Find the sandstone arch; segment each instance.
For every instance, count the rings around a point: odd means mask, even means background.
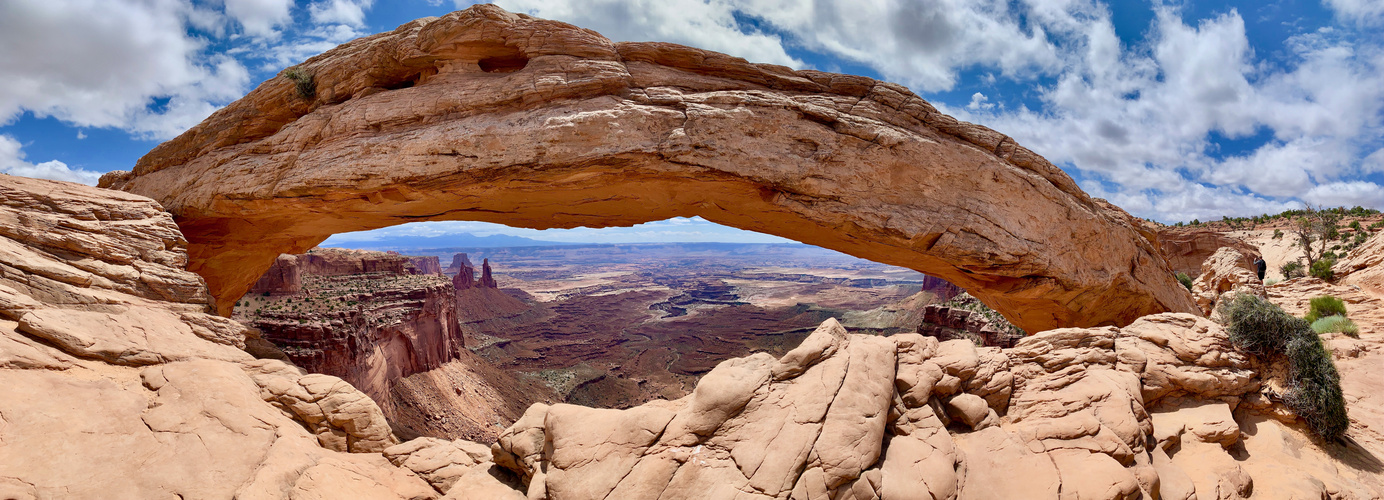
[[[301,252],[333,234],[424,220],[479,220],[530,228],[619,226],[695,214],[719,223],[781,236],[936,275],[962,286],[1030,332],[1061,326],[1123,325],[1152,312],[1196,310],[1189,294],[1177,283],[1147,233],[1125,212],[1086,195],[1059,169],[1000,133],[948,117],[901,86],[860,77],[753,64],[721,54],[663,43],[613,43],[594,32],[482,5],[444,16],[413,21],[389,32],[353,41],[302,63],[295,78],[277,77],[141,159],[132,172],[108,173],[101,184],[153,197],[174,214],[190,243],[190,269],[204,276],[224,315],[280,252]]]

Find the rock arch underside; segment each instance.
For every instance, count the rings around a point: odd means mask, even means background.
[[[699,216],[717,223],[779,236],[934,275],[963,287],[1030,333],[1062,326],[1125,325],[1148,313],[1197,311],[1191,296],[1175,280],[1147,230],[1122,210],[1085,194],[1064,172],[1001,133],[946,116],[902,86],[861,77],[754,64],[722,54],[665,43],[615,43],[590,30],[484,6],[422,20],[330,50],[273,79],[142,158],[131,172],[108,173],[100,184],[155,198],[172,213],[189,242],[190,269],[204,277],[223,315],[281,253],[300,253],[334,234],[427,220],[475,220],[532,228],[623,226],[680,216]]]

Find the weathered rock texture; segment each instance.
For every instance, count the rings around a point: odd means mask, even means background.
[[[439,275],[415,275],[409,258],[378,252],[320,249],[306,255],[281,256],[257,285],[257,290],[280,276],[292,274],[300,285],[287,290],[263,289],[270,297],[248,296],[234,317],[261,332],[262,336],[282,349],[293,363],[311,372],[337,376],[369,395],[382,405],[388,415],[394,413],[389,394],[394,380],[437,368],[459,356],[465,345],[459,326],[455,291],[449,279]],[[292,272],[279,269],[283,263],[292,263]]]
[[[1377,293],[1384,294],[1384,231],[1376,234],[1359,247],[1350,252],[1349,257],[1338,262],[1334,269],[1341,283],[1359,286]]]
[[[1211,315],[1219,303],[1223,302],[1226,293],[1245,293],[1267,298],[1263,283],[1258,276],[1252,260],[1234,247],[1222,247],[1203,263],[1200,274],[1193,283],[1192,291],[1198,306],[1204,314]]]
[[[958,339],[966,339],[987,347],[1012,347],[1027,334],[1001,321],[993,321],[978,309],[983,308],[972,298],[968,300],[972,307],[962,307],[951,302],[940,304],[929,304],[924,306],[922,322],[917,329],[917,333],[944,341]]]
[[[395,442],[378,407],[360,392],[333,376],[309,375],[279,361],[257,360],[244,351],[247,328],[210,312],[210,297],[198,277],[184,269],[186,244],[169,214],[148,198],[81,185],[0,175],[0,497],[8,499],[87,498],[228,498],[257,499],[360,498],[403,499],[437,498],[438,493],[412,471],[395,467],[377,453]]]
[[[1168,227],[1161,230],[1156,234],[1161,251],[1174,272],[1182,272],[1195,279],[1201,271],[1203,263],[1221,248],[1229,247],[1239,251],[1249,263],[1260,257],[1260,251],[1256,246],[1236,237],[1218,231]]]
[[[1305,439],[1281,406],[1263,397],[1253,360],[1233,350],[1221,326],[1188,314],[1164,314],[1144,317],[1125,328],[1057,329],[1024,338],[1012,349],[978,349],[965,339],[944,342],[914,334],[879,337],[850,334],[830,319],[797,348],[777,360],[763,353],[726,361],[702,378],[692,395],[676,401],[658,401],[628,410],[602,410],[566,405],[535,405],[492,446],[495,462],[523,479],[527,499],[618,498],[669,499],[833,498],[840,499],[1249,498],[1261,477],[1272,485],[1292,485],[1299,498],[1378,498],[1377,476],[1357,477]],[[1248,457],[1235,450],[1254,444],[1257,453]]]
[[[528,228],[621,226],[694,214],[722,224],[781,236],[934,275],[963,287],[1029,332],[1061,326],[1122,325],[1149,313],[1196,310],[1188,293],[1178,286],[1148,231],[1120,209],[1085,194],[1058,168],[1001,133],[946,116],[902,86],[861,77],[790,69],[666,43],[613,43],[595,32],[482,5],[344,44],[296,67],[311,77],[316,91],[306,98],[288,76],[275,78],[139,160],[133,172],[107,174],[101,184],[153,197],[174,213],[189,242],[190,269],[204,276],[223,315],[281,253],[300,253],[334,234],[422,220],[480,220]]]

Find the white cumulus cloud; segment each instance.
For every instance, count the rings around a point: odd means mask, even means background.
[[[65,181],[95,185],[102,173],[81,169],[73,169],[61,161],[54,160],[36,164],[25,161],[25,155],[22,150],[22,144],[14,138],[7,135],[0,135],[0,173],[11,175]]]
[[[0,125],[27,111],[41,117],[53,117],[78,126],[122,128],[148,138],[167,139],[201,120],[220,104],[245,94],[249,81],[246,70],[237,60],[226,57],[209,58],[204,55],[205,41],[189,33],[189,27],[199,24],[209,27],[215,24],[208,13],[183,0],[13,0],[0,2],[0,81]]]

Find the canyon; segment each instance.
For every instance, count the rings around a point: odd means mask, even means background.
[[[406,437],[437,436],[492,441],[504,425],[518,418],[531,403],[553,401],[552,391],[541,384],[516,377],[509,371],[501,370],[470,353],[460,327],[458,301],[475,299],[470,294],[462,298],[452,279],[441,274],[438,256],[405,256],[394,253],[322,248],[298,255],[282,255],[238,304],[232,318],[258,331],[260,337],[284,354],[282,358],[308,371],[339,377],[374,400],[396,433]]]
[[[947,117],[903,87],[865,78],[755,64],[712,52],[656,42],[614,43],[592,31],[482,5],[346,43],[300,65],[316,87],[307,94],[288,76],[275,78],[96,187],[0,175],[0,498],[478,499],[1223,499],[1384,497],[1383,301],[1384,234],[1377,234],[1339,263],[1336,282],[1303,277],[1266,284],[1244,265],[1251,257],[1235,241],[1178,244],[1185,266],[1205,252],[1190,291],[1177,282],[1156,226],[1082,192],[1066,174],[1003,134]],[[612,268],[597,248],[565,263],[535,250],[505,249],[429,258],[313,248],[331,234],[419,220],[483,220],[533,228],[620,225],[692,214],[936,276],[965,290],[1028,334],[1004,348],[910,332],[931,302],[960,289],[875,268],[821,269],[707,258],[698,269]],[[1295,361],[1242,348],[1217,305],[1253,296],[1299,316],[1324,293],[1343,299],[1360,332],[1303,337],[1333,362],[1350,420],[1342,436],[1323,439],[1293,406]],[[515,375],[543,357],[595,370],[550,401],[508,404],[552,389]],[[664,381],[626,372],[648,367],[666,369]],[[1266,260],[1292,257],[1247,239]],[[799,297],[828,290],[808,306]]]
[[[309,373],[277,359],[258,359],[245,351],[253,331],[212,314],[212,301],[197,276],[182,269],[187,254],[171,217],[146,198],[71,184],[0,176],[4,225],[0,336],[0,490],[12,498],[92,497],[111,498],[513,498],[1015,498],[1380,498],[1383,464],[1372,451],[1384,443],[1384,407],[1375,380],[1384,346],[1382,299],[1364,290],[1305,277],[1259,288],[1268,298],[1301,315],[1309,298],[1328,293],[1346,299],[1362,329],[1358,338],[1329,334],[1323,337],[1340,367],[1352,420],[1347,441],[1318,442],[1278,400],[1283,369],[1234,348],[1221,325],[1187,312],[1150,315],[1124,327],[1053,329],[1025,337],[1011,348],[979,347],[967,339],[943,341],[909,332],[882,335],[853,333],[829,318],[781,356],[759,353],[723,361],[701,376],[689,395],[616,410],[557,403],[532,405],[488,444],[426,437],[402,440],[373,400],[336,376]]]
[[[405,435],[490,440],[534,402],[567,402],[606,408],[628,408],[656,399],[677,399],[690,393],[698,378],[726,359],[761,352],[783,355],[826,318],[839,317],[854,330],[884,335],[918,330],[923,306],[947,299],[960,292],[956,287],[932,277],[802,245],[710,244],[645,244],[462,249],[480,257],[479,269],[466,253],[437,249],[413,251],[438,255],[410,256],[389,252],[318,248],[301,255],[282,255],[238,304],[232,317],[252,328],[296,365],[310,372],[339,376],[377,401],[389,422]],[[425,275],[410,262],[451,260],[445,275]],[[495,395],[482,401],[446,397],[472,391]],[[446,374],[459,368],[475,372],[477,377],[452,381]],[[441,377],[450,382],[419,388],[414,381]],[[489,257],[501,258],[504,266],[493,270]]]

